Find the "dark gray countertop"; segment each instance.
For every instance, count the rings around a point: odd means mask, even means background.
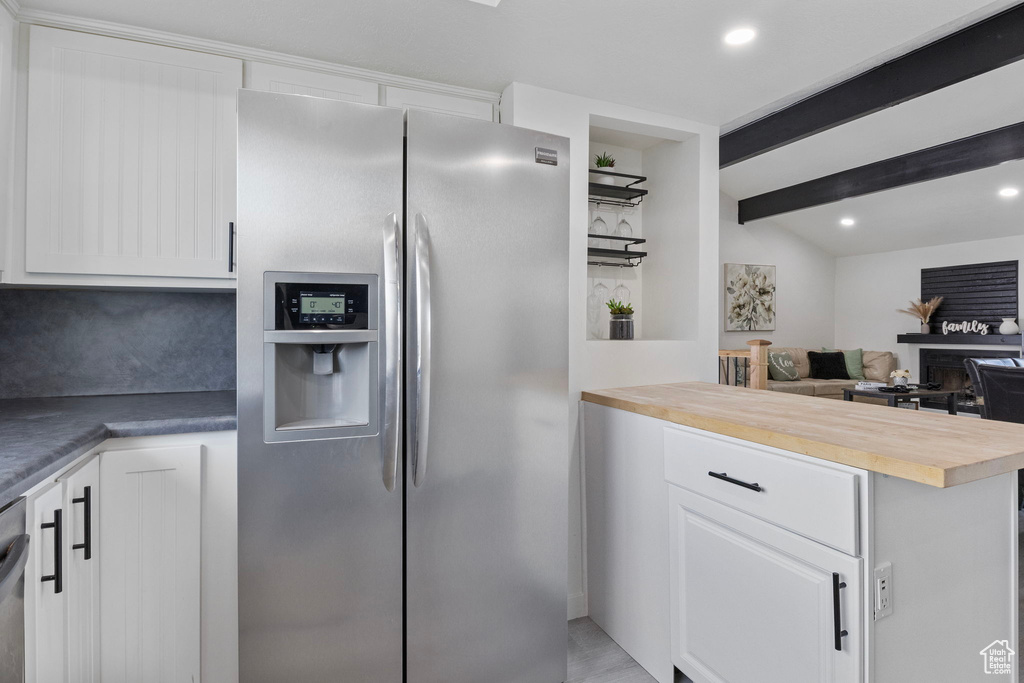
[[[236,395],[234,391],[146,394],[0,400],[0,508],[38,483],[62,469],[80,455],[109,438],[230,430],[236,429]]]

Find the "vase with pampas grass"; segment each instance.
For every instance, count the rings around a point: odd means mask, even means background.
[[[905,309],[898,309],[898,312],[906,314],[918,319],[921,323],[920,331],[923,335],[931,333],[929,322],[931,317],[943,301],[943,297],[932,297],[928,302],[924,302],[920,299],[909,302],[910,306]]]

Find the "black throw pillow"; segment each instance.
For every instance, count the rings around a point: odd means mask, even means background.
[[[808,358],[810,366],[810,378],[815,379],[837,379],[850,380],[845,361],[845,355],[841,352],[820,352],[808,351]]]

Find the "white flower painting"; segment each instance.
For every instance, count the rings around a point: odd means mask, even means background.
[[[771,265],[732,264],[726,263],[725,268],[725,331],[769,331],[775,329],[776,311],[776,267]]]

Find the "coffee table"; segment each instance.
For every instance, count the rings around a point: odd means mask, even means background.
[[[860,396],[885,399],[889,407],[897,407],[898,403],[903,403],[915,398],[938,398],[945,397],[947,405],[947,410],[950,415],[957,415],[957,391],[929,390],[912,388],[908,393],[893,393],[867,389],[844,389],[844,401],[853,401],[854,396]]]

